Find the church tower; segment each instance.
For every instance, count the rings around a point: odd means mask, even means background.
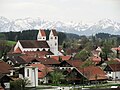
[[[50,51],[54,53],[54,55],[58,55],[58,38],[57,33],[55,29],[52,29],[50,32],[49,37],[49,41]]]
[[[37,36],[37,40],[40,41],[46,41],[46,34],[44,29],[40,29]]]

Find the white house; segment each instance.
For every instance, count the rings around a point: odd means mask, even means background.
[[[120,80],[120,62],[118,62],[111,64],[107,65],[105,69],[103,70],[106,71],[107,75],[109,78],[110,79],[116,80]]]
[[[34,87],[38,86],[38,68],[36,67],[30,66],[26,66],[22,68],[19,70],[19,78],[23,79],[27,79],[29,83],[27,86],[28,87]]]

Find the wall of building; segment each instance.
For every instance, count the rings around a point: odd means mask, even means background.
[[[25,67],[24,72],[25,72],[24,75],[25,77],[23,78],[28,78],[26,79],[30,80],[30,85],[27,85],[27,87],[34,87],[38,86],[38,68],[36,67],[28,66],[30,67]]]

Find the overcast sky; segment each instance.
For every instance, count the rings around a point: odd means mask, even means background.
[[[66,22],[73,21],[78,22],[82,21],[86,23],[86,22],[90,23],[95,22],[101,19],[108,18],[114,20],[120,21],[120,0],[0,0],[0,16],[4,16],[8,18],[14,19],[19,18],[23,18],[30,17],[34,18],[39,17],[43,19],[57,21],[62,21]]]

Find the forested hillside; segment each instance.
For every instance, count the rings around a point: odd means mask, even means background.
[[[11,41],[24,40],[36,40],[37,38],[38,30],[24,30],[26,31],[18,32],[4,32],[0,33],[0,39],[3,39]],[[78,39],[79,37],[79,36],[75,34],[69,34],[61,32],[58,32],[59,40],[59,44],[61,45],[64,40],[69,39],[73,39],[71,38]],[[44,30],[46,31],[47,38],[48,40],[49,36],[50,30]]]

